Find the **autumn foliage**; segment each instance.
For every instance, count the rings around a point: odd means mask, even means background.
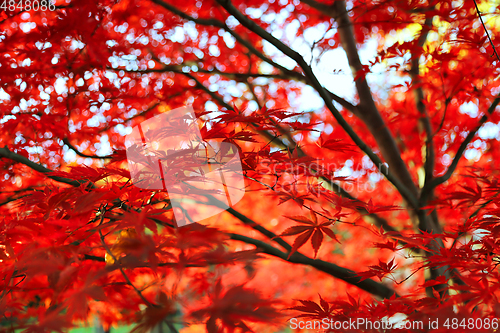
[[[500,8],[495,1],[407,0],[401,1],[265,0],[55,0],[53,10],[27,9],[25,0],[3,1],[0,21],[0,331],[51,332],[99,322],[105,329],[133,324],[137,333],[163,328],[163,332],[264,332],[315,331],[311,323],[348,323],[353,320],[404,323],[422,322],[424,327],[387,328],[386,332],[458,331],[487,332],[499,329],[500,264],[500,137],[498,37]],[[225,212],[200,222],[177,228],[167,191],[139,188],[132,183],[124,140],[136,124],[187,104],[194,108],[204,138],[237,146],[247,187],[243,199]],[[371,326],[321,326],[327,332],[382,332]]]

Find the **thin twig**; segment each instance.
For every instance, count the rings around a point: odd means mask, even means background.
[[[477,13],[483,27],[486,33],[488,39],[493,49],[494,53],[499,61],[500,61],[500,57],[496,50],[489,33],[483,21],[480,10],[479,9],[476,0],[473,0],[474,2]]]

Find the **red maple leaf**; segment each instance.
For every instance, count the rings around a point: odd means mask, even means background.
[[[248,321],[252,322],[271,323],[282,316],[269,300],[265,299],[260,295],[254,291],[244,287],[244,285],[233,286],[224,292],[221,281],[219,278],[214,286],[214,290],[211,295],[210,300],[211,304],[204,308],[192,312],[191,316],[197,318],[208,318],[206,322],[207,333],[217,333],[224,329],[231,333],[238,329],[244,332],[254,332],[246,323]]]
[[[315,258],[324,238],[324,233],[336,241],[340,243],[340,242],[336,237],[334,233],[328,226],[332,225],[334,221],[333,220],[329,220],[319,223],[315,213],[311,210],[311,219],[305,216],[285,216],[288,218],[297,222],[304,224],[290,227],[281,233],[278,237],[298,235],[293,243],[292,248],[287,258],[289,258],[311,238],[311,243],[315,253]]]

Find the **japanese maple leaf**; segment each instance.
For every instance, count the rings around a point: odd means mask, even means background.
[[[456,191],[449,193],[446,199],[449,200],[459,200],[455,207],[459,207],[468,203],[472,205],[481,199],[482,195],[482,190],[480,186],[476,184],[476,188],[475,189],[469,186],[459,185],[465,191]]]
[[[311,211],[311,219],[305,216],[285,216],[288,218],[303,224],[305,225],[299,225],[288,228],[277,237],[297,235],[290,252],[288,258],[307,242],[310,238],[313,249],[315,252],[315,258],[324,238],[323,234],[327,234],[331,238],[340,243],[333,232],[333,231],[327,227],[332,224],[334,220],[329,220],[319,223],[315,213]]]
[[[284,187],[285,191],[279,191],[279,190],[274,193],[269,194],[269,195],[274,196],[278,196],[279,198],[279,205],[280,205],[290,200],[292,200],[298,204],[301,208],[303,206],[305,201],[308,201],[315,202],[315,200],[311,198],[308,198],[309,194],[300,194],[293,188]]]
[[[171,322],[166,319],[176,313],[175,303],[171,300],[164,292],[160,292],[159,297],[158,304],[148,306],[143,312],[138,315],[138,325],[130,332],[135,333],[142,333],[149,332],[160,324],[166,322],[169,327],[173,327]]]
[[[327,301],[326,301],[319,295],[320,300],[319,304],[315,302],[308,300],[297,300],[303,305],[300,305],[289,308],[289,310],[296,310],[304,313],[294,317],[297,318],[306,318],[315,319],[322,320],[320,319],[331,317],[333,309]]]
[[[392,205],[383,206],[381,205],[374,205],[371,199],[369,199],[368,203],[364,205],[360,206],[366,209],[369,214],[371,214],[388,211],[395,210],[401,210],[401,207],[396,206]]]
[[[389,274],[394,270],[397,268],[397,263],[394,263],[394,257],[392,260],[387,263],[384,262],[380,260],[378,265],[371,265],[369,270],[364,272],[358,273],[358,276],[360,276],[362,281],[366,279],[375,276],[377,276],[381,282],[382,278]]]
[[[345,152],[351,152],[356,150],[356,146],[348,143],[342,142],[345,140],[339,139],[335,139],[325,140],[321,137],[318,142],[316,144],[318,147],[323,148],[334,151]]]
[[[398,247],[398,242],[389,240],[388,242],[382,243],[378,242],[374,243],[374,247],[376,248],[383,249],[388,249],[395,252],[401,249],[402,248]]]
[[[235,332],[236,330],[244,332],[254,332],[246,325],[245,321],[268,323],[274,321],[282,315],[272,306],[272,302],[263,298],[254,291],[244,287],[244,285],[240,285],[232,287],[224,292],[220,279],[215,284],[214,291],[211,296],[211,303],[208,307],[191,312],[191,317],[200,318],[209,317],[206,323],[207,333],[218,333],[224,330],[231,333]]]

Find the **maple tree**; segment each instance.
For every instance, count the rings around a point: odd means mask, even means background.
[[[179,2],[168,0],[55,0],[53,8],[35,10],[18,1],[4,1],[0,14],[0,227],[0,328],[4,331],[63,331],[97,318],[105,328],[134,323],[136,333],[162,326],[173,332],[277,332],[302,321],[298,328],[307,331],[312,321],[348,323],[352,320],[376,321],[392,319],[408,323],[439,321],[441,331],[493,331],[498,328],[499,306],[500,219],[499,119],[498,44],[498,6],[492,1],[408,0],[400,1],[266,0],[190,0]],[[139,188],[131,182],[124,139],[138,123],[185,105],[193,106],[204,138],[226,142],[238,147],[246,184],[244,199],[222,213],[201,222],[177,228],[167,191]],[[328,331],[381,331],[366,325],[360,327],[321,327]],[[385,330],[422,332],[413,327]],[[351,71],[342,65],[345,58]]]

